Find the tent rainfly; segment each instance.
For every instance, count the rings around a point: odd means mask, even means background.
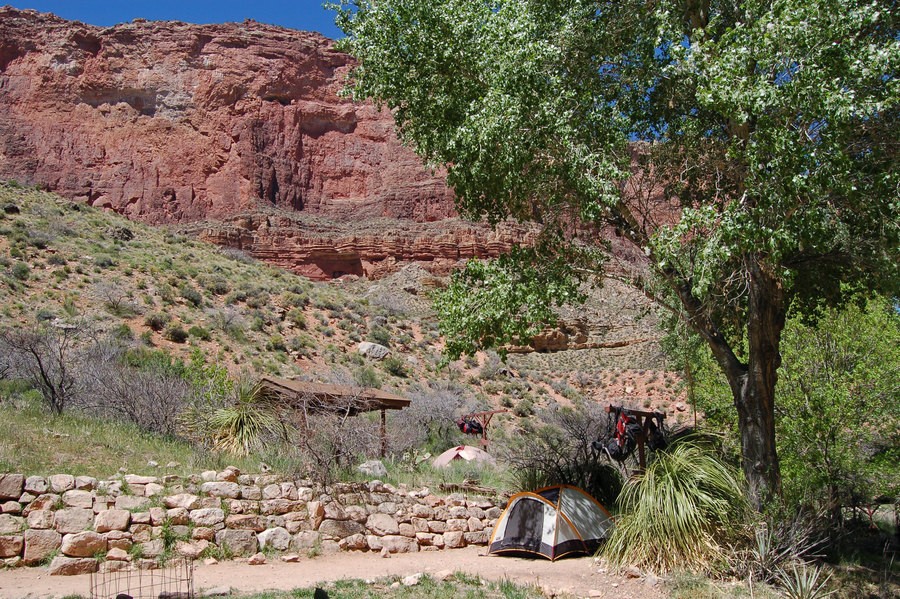
[[[456,460],[487,462],[493,464],[497,461],[488,453],[482,449],[476,447],[465,445],[460,445],[449,449],[441,454],[432,461],[432,466],[436,468],[442,468],[447,466],[452,462]]]
[[[590,554],[596,551],[602,541],[606,539],[613,524],[612,516],[601,504],[581,489],[568,485],[557,485],[530,492],[519,493],[510,498],[507,508],[498,519],[489,546],[489,553],[525,556],[542,556],[553,561],[570,554]]]

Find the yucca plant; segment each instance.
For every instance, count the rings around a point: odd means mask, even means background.
[[[715,569],[722,561],[725,543],[737,536],[748,510],[739,473],[696,442],[682,439],[666,453],[659,453],[643,474],[627,481],[619,497],[620,516],[603,552],[613,567],[636,566],[646,571],[665,573],[675,569],[707,572]]]
[[[265,438],[283,432],[283,425],[277,416],[265,402],[258,385],[252,385],[246,382],[239,382],[235,387],[235,398],[231,405],[215,410],[209,421],[214,447],[219,450],[238,455],[246,455],[260,446]]]
[[[822,571],[821,567],[802,565],[798,569],[796,564],[792,564],[790,573],[783,569],[778,570],[777,577],[786,599],[823,599],[830,596],[836,592],[835,590],[828,590],[827,585],[831,577],[830,573],[821,579]]]

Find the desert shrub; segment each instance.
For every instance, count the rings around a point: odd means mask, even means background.
[[[184,343],[188,338],[188,332],[183,329],[178,323],[172,323],[167,325],[163,333],[164,338],[175,343]]]
[[[414,449],[418,449],[437,454],[452,446],[459,444],[459,434],[455,420],[464,402],[464,388],[448,383],[433,383],[429,386],[419,389],[409,395],[411,402],[407,408],[391,413],[388,422],[390,450],[395,455],[401,455]]]
[[[263,446],[266,441],[283,435],[284,429],[272,405],[268,403],[261,392],[261,388],[246,381],[242,381],[235,385],[233,401],[228,405],[215,410],[209,422],[211,430],[213,446],[217,449],[236,455],[245,455]]]
[[[220,276],[211,276],[203,279],[201,283],[206,290],[210,293],[217,296],[226,295],[230,290],[230,286],[225,278]]]
[[[620,515],[612,534],[602,552],[614,568],[634,566],[646,571],[664,573],[679,569],[702,572],[724,570],[729,542],[741,537],[748,511],[741,478],[736,469],[723,462],[708,448],[695,441],[681,439],[665,452],[657,452],[643,474],[631,478],[626,482],[618,499]]]
[[[375,326],[368,332],[367,339],[372,342],[377,343],[386,347],[390,347],[391,335],[390,331],[386,327],[380,326]]]
[[[52,254],[48,257],[47,261],[49,265],[58,266],[63,266],[67,264],[66,259],[62,255],[58,254]]]
[[[11,275],[16,279],[20,281],[25,281],[29,279],[31,271],[30,267],[26,263],[22,262],[16,262],[12,267],[11,271]]]
[[[395,376],[402,378],[407,378],[408,373],[405,360],[399,357],[393,356],[389,356],[383,360],[382,365],[387,372]]]
[[[283,352],[287,350],[287,347],[284,338],[278,334],[273,334],[268,340],[266,344],[266,349],[270,351],[279,351]]]
[[[145,324],[151,329],[158,332],[163,330],[171,321],[171,316],[165,312],[155,312],[146,316],[145,320]]]
[[[211,335],[209,331],[205,328],[201,326],[197,325],[193,325],[188,329],[188,333],[190,336],[200,340],[207,341],[211,340]]]
[[[246,324],[244,318],[238,311],[231,307],[227,307],[221,310],[214,310],[207,313],[209,319],[213,326],[227,335],[231,338],[237,341],[243,341]]]
[[[517,488],[524,491],[555,484],[570,484],[579,487],[612,510],[622,485],[622,479],[618,470],[607,463],[599,461],[597,454],[591,449],[591,443],[605,426],[606,416],[598,406],[592,404],[573,407],[555,407],[541,412],[538,419],[527,419],[520,422],[529,426],[528,432],[514,435],[507,443],[499,447],[501,455],[511,466]]]
[[[203,299],[201,294],[193,287],[187,283],[180,284],[179,291],[180,295],[192,305],[198,307],[202,305]]]
[[[358,385],[365,388],[381,388],[382,382],[375,369],[367,365],[357,369],[354,373],[353,378]]]
[[[305,313],[302,309],[298,308],[292,308],[287,314],[287,319],[296,327],[300,329],[305,329],[307,325]]]
[[[183,363],[179,369],[177,361],[163,352],[148,350],[128,350],[118,343],[113,341],[97,346],[93,352],[89,368],[85,369],[85,383],[87,390],[78,405],[82,411],[95,415],[129,421],[146,430],[161,434],[173,435],[178,432],[180,414],[188,400],[190,389],[183,376]]]
[[[107,255],[101,255],[94,258],[94,265],[101,269],[107,269],[116,266],[115,260],[111,257]]]

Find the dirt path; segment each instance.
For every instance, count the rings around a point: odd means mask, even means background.
[[[236,592],[245,593],[311,587],[319,583],[349,578],[370,579],[391,576],[406,576],[420,572],[434,575],[443,572],[461,571],[494,581],[507,578],[521,584],[537,584],[551,594],[566,593],[579,597],[592,597],[614,599],[661,599],[666,596],[659,584],[651,585],[651,581],[610,576],[600,571],[591,558],[566,559],[557,562],[482,555],[484,548],[471,547],[463,549],[395,555],[385,559],[374,553],[344,553],[326,555],[289,564],[278,561],[254,567],[240,562],[224,562],[210,566],[199,564],[195,569],[194,582],[196,591],[213,588],[230,587]],[[0,572],[0,599],[30,599],[60,597],[71,594],[90,596],[89,576],[51,577],[41,568],[20,568]]]

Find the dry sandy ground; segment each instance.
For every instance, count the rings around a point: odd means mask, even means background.
[[[615,599],[661,599],[666,595],[659,585],[643,579],[627,579],[606,574],[589,558],[564,559],[557,562],[482,555],[484,548],[470,547],[461,549],[411,554],[396,554],[384,559],[376,553],[344,553],[325,555],[288,564],[277,561],[268,564],[253,566],[239,562],[224,562],[209,566],[198,564],[194,576],[195,590],[228,587],[240,593],[313,587],[318,583],[350,578],[369,579],[391,576],[406,576],[421,572],[433,575],[456,571],[474,574],[489,580],[509,579],[518,583],[539,585],[547,595],[566,594],[577,597],[591,597]],[[41,568],[19,568],[0,572],[0,599],[27,599],[61,597],[71,593],[90,597],[89,576],[51,577]]]

